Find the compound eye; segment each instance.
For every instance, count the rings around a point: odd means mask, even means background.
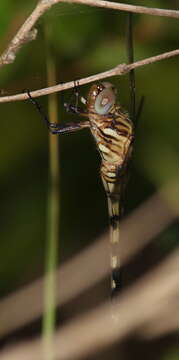
[[[97,114],[103,115],[107,114],[113,105],[114,105],[115,101],[115,95],[114,90],[113,90],[110,88],[104,88],[99,94],[96,99],[94,107]]]

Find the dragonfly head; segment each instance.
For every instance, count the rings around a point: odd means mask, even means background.
[[[92,85],[89,91],[88,95],[87,104],[89,113],[90,112],[94,112],[100,115],[104,115],[108,114],[113,105],[115,104],[116,100],[116,90],[113,84],[112,84],[108,82],[103,82],[101,83]]]

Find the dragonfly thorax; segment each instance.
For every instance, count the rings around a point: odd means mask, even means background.
[[[88,114],[91,125],[91,131],[96,143],[102,159],[101,170],[101,175],[103,179],[109,183],[116,183],[119,179],[119,169],[123,169],[129,154],[133,138],[133,128],[132,123],[129,119],[128,113],[122,109],[120,105],[116,104],[116,91],[112,84],[106,82],[99,85],[93,85],[90,90],[88,95],[87,106]]]

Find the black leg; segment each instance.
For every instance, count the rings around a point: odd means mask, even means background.
[[[68,103],[64,103],[64,107],[65,107],[67,112],[79,115],[81,116],[88,117],[89,114],[88,113],[86,109],[85,111],[82,107],[78,106],[79,102],[79,95],[80,97],[79,89],[79,85],[78,81],[74,81],[74,88],[72,96],[70,97],[70,101]],[[72,99],[75,94],[75,104],[72,103]]]
[[[54,123],[50,123],[47,116],[44,111],[41,105],[31,96],[30,91],[27,91],[29,98],[32,103],[36,107],[42,118],[45,122],[49,130],[52,134],[61,134],[65,133],[74,132],[90,126],[89,122],[88,121],[76,123],[60,124]]]
[[[80,110],[82,109],[78,106],[79,100],[79,85],[78,81],[74,81],[74,86],[72,94],[70,97],[70,101],[69,99],[68,103],[64,103],[64,105],[66,109],[67,112],[76,113],[74,114],[82,113],[80,112],[84,110]],[[73,101],[75,95],[75,99],[74,103],[75,103],[73,106]]]

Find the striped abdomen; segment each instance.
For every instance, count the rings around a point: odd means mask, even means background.
[[[123,110],[120,106],[116,104],[115,90],[112,84],[106,82],[99,85],[93,85],[90,89],[87,102],[88,114],[91,126],[91,131],[94,137],[102,159],[101,168],[101,176],[107,196],[110,221],[110,234],[111,253],[110,257],[112,270],[111,273],[111,285],[112,295],[117,294],[121,287],[121,268],[119,256],[120,251],[119,247],[120,231],[120,225],[119,221],[122,215],[123,205],[123,197],[125,185],[126,169],[132,151],[133,131],[132,123],[129,119],[127,112]]]
[[[129,119],[127,113],[123,111],[119,106],[114,106],[111,110],[109,115],[103,116],[99,116],[98,114],[94,114],[90,116],[90,120],[92,125],[91,130],[93,135],[95,139],[102,158],[101,171],[101,176],[106,182],[113,183],[120,181],[120,174],[123,169],[127,164],[131,151],[131,146],[133,138],[133,129],[132,124]]]

